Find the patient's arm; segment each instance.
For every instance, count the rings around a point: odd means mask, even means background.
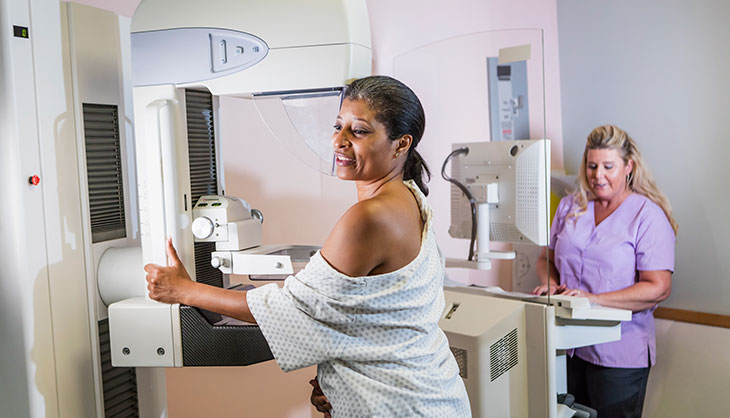
[[[248,322],[256,323],[247,304],[246,291],[228,290],[192,281],[189,275],[177,254],[169,238],[167,242],[168,267],[161,266],[154,264],[148,264],[144,268],[147,273],[146,279],[148,283],[149,294],[152,299],[167,303],[180,303],[200,308]]]

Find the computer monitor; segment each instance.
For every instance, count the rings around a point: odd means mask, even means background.
[[[454,143],[451,164],[451,179],[464,187],[452,183],[451,196],[451,223],[449,232],[452,237],[468,239],[472,238],[473,210],[464,189],[468,190],[476,204],[478,260],[486,262],[485,258],[513,258],[513,255],[490,252],[488,246],[490,240],[511,243],[531,243],[543,246],[548,244],[549,232],[550,158],[550,141],[546,139],[526,140]]]

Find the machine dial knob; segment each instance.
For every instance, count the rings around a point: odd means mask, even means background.
[[[218,268],[222,266],[225,266],[225,262],[222,258],[218,257],[212,257],[211,262],[211,266],[214,268]]]
[[[202,216],[195,219],[192,224],[192,231],[194,236],[199,239],[205,239],[209,237],[214,233],[215,226],[211,220],[206,217]]]
[[[251,209],[251,216],[256,219],[258,219],[262,224],[264,220],[264,218],[263,213],[259,210],[254,208],[255,209]]]

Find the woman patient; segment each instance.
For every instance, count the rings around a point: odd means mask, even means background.
[[[258,324],[279,366],[284,372],[318,364],[317,378],[313,380],[312,404],[327,416],[339,417],[390,416],[470,417],[470,409],[465,389],[444,333],[437,327],[444,305],[443,288],[444,262],[432,228],[432,213],[425,196],[429,192],[424,183],[430,172],[416,149],[425,129],[425,116],[420,102],[412,90],[397,80],[382,75],[355,80],[346,91],[332,134],[337,177],[355,182],[358,200],[338,221],[322,248],[299,273],[286,279],[283,288],[270,284],[245,292],[227,290],[192,281],[168,240],[169,267],[145,265],[150,297],[161,302],[186,304]]]

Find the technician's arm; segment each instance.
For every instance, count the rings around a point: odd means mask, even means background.
[[[564,290],[565,286],[559,286],[559,274],[554,264],[554,251],[546,247],[541,253],[538,259],[536,267],[539,280],[541,284],[533,290],[533,294],[539,295],[548,294],[548,274],[550,283],[549,290],[549,294],[553,294],[558,293]]]
[[[144,269],[147,273],[146,279],[148,283],[149,294],[152,299],[166,303],[181,303],[207,310],[248,322],[256,323],[247,304],[246,291],[228,290],[192,281],[188,273],[179,258],[171,240],[167,240],[167,253],[170,266],[166,267],[153,264],[146,265]]]
[[[634,312],[650,309],[660,302],[666,299],[671,294],[671,272],[667,270],[662,270],[658,271],[639,271],[639,280],[636,284],[621,290],[599,294],[590,295],[583,291],[577,290],[568,290],[563,293],[567,295],[584,296],[589,298],[593,302],[603,306],[630,310]]]

